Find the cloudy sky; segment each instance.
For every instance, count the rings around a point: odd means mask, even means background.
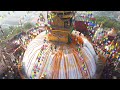
[[[38,17],[41,12],[42,14],[42,11],[30,11],[29,13],[26,11],[13,11],[15,12],[11,11],[0,11],[0,25],[4,26],[15,25],[19,25],[20,20],[22,20],[23,23],[27,21],[29,21],[33,19]],[[23,20],[23,18],[24,18],[24,19]]]

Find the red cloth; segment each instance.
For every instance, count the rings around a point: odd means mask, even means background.
[[[87,27],[87,23],[86,25],[84,21],[75,21],[75,25],[74,23],[75,30],[76,29],[79,31],[83,31],[81,30],[88,31]]]
[[[96,20],[96,18],[90,18],[90,20]]]

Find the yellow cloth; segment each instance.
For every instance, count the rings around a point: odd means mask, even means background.
[[[54,18],[55,16],[56,15],[52,13],[51,16],[51,18]]]
[[[48,14],[49,17],[48,18],[49,21],[52,17],[51,14]]]
[[[88,14],[92,14],[92,11],[88,11]]]
[[[120,56],[118,55],[115,57],[118,58]]]
[[[116,48],[118,45],[118,43],[116,43]]]
[[[114,49],[114,46],[112,44],[111,49]]]

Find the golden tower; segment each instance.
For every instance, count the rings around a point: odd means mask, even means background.
[[[72,28],[73,24],[72,26],[72,19],[74,15],[74,12],[72,11],[50,11],[52,12],[48,12],[48,22],[51,28],[49,29],[48,38],[49,41],[55,41],[67,43],[68,42],[68,38],[70,34],[70,32]]]

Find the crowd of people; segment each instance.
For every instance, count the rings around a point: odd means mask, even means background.
[[[96,51],[96,52],[99,56],[102,55],[105,60],[106,58],[105,64],[101,78],[108,79],[116,78],[120,78],[120,74],[118,69],[117,69],[120,62],[120,48],[119,50],[120,43],[118,41],[119,37],[118,39],[119,36],[117,35],[112,38],[112,39],[108,37],[112,37],[113,36],[109,36],[107,32],[108,31],[103,30],[99,33],[101,33],[100,37],[99,35],[95,38],[93,38],[95,35],[95,33],[92,33],[91,39],[93,39],[90,41],[92,41],[94,48]]]
[[[108,35],[107,31],[103,30],[99,33],[101,33],[103,34],[99,36],[99,35],[95,38],[92,40],[93,45],[98,55],[101,55],[106,59],[105,64],[105,65],[101,78],[110,79],[111,79],[116,76],[116,78],[120,78],[120,74],[119,76],[118,71],[116,68],[117,68],[120,61],[120,56],[119,52],[120,54],[119,45],[120,45],[118,41],[119,37],[118,39],[119,36],[117,35],[112,38],[112,39],[108,37],[112,37]],[[117,73],[117,74],[114,73],[118,72]]]
[[[87,26],[89,34],[88,36],[87,34],[85,35],[88,39],[93,45],[95,50],[98,55],[98,56],[102,56],[102,60],[103,59],[105,64],[101,77],[103,79],[115,79],[120,78],[120,74],[119,70],[120,71],[119,67],[120,63],[120,44],[119,40],[120,36],[116,34],[115,36],[109,35],[108,36],[108,32],[106,29],[105,31],[102,27],[102,25],[98,25],[95,21],[95,18],[92,16],[93,15],[88,13],[88,14],[83,13],[79,15],[80,19],[80,20],[84,21]],[[109,32],[113,32],[111,31],[114,30],[114,28],[111,28],[109,31]]]

